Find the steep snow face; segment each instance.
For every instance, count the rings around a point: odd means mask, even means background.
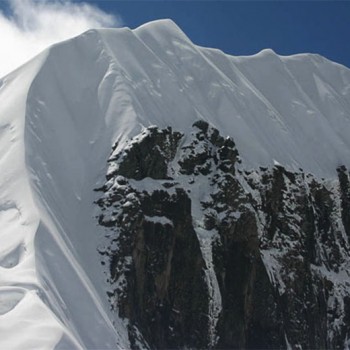
[[[1,150],[0,165],[1,169],[0,188],[0,233],[1,237],[0,264],[0,347],[5,349],[14,348],[53,348],[62,339],[68,345],[76,345],[71,336],[70,331],[66,329],[51,309],[45,305],[43,286],[40,281],[37,269],[37,260],[34,237],[40,223],[40,213],[35,206],[25,161],[26,146],[24,142],[26,98],[29,86],[45,60],[48,52],[44,52],[34,60],[24,66],[3,79],[0,89],[0,144]]]
[[[94,189],[103,183],[107,160],[113,144],[118,141],[117,151],[125,147],[125,141],[140,133],[143,128],[154,124],[162,128],[171,126],[184,133],[198,119],[206,120],[224,135],[229,135],[234,139],[246,167],[252,168],[277,162],[293,170],[300,168],[321,177],[334,177],[337,165],[350,165],[350,70],[316,55],[281,57],[267,49],[252,57],[231,57],[219,51],[195,46],[173,22],[166,20],[147,24],[133,31],[128,28],[92,31],[53,47],[0,81],[0,162],[2,171],[0,177],[0,222],[2,242],[0,252],[0,347],[22,348],[32,344],[37,348],[51,348],[55,345],[81,348],[129,348],[125,324],[110,312],[105,292],[107,288],[99,261],[97,248],[104,232],[95,222]],[[17,331],[18,320],[22,320],[20,337]]]
[[[350,125],[349,113],[350,103],[349,95],[350,71],[317,55],[299,55],[282,58],[269,49],[251,57],[230,57],[217,50],[205,49],[195,46],[172,24],[167,22],[163,31],[164,23],[156,22],[137,29],[135,33],[147,46],[153,54],[153,68],[150,72],[148,82],[151,80],[152,84],[142,83],[142,90],[137,95],[152,93],[162,111],[160,116],[154,117],[154,108],[142,103],[143,111],[139,114],[149,116],[154,124],[171,124],[181,129],[194,122],[194,117],[207,120],[221,131],[233,137],[245,163],[253,168],[259,165],[273,165],[276,161],[293,170],[300,168],[320,176],[330,176],[335,174],[335,168],[349,157],[349,140],[347,136]],[[122,59],[120,64],[127,64]]]
[[[94,194],[93,190],[104,166],[104,158],[113,137],[109,131],[116,129],[104,119],[103,105],[99,100],[98,89],[104,77],[109,74],[110,62],[94,32],[89,32],[83,36],[64,45],[53,47],[44,65],[31,86],[27,101],[26,128],[25,140],[26,144],[26,162],[31,179],[37,207],[40,212],[41,223],[35,235],[35,246],[41,283],[45,288],[48,307],[52,308],[63,324],[72,331],[77,342],[84,348],[113,348],[117,345],[122,348],[128,348],[129,344],[125,335],[125,326],[110,316],[105,294],[106,286],[97,253],[100,232],[95,221],[93,211]]]

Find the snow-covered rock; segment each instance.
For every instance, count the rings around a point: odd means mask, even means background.
[[[250,57],[231,57],[217,50],[198,47],[170,19],[150,23],[133,30],[127,28],[91,30],[78,37],[51,47],[25,65],[0,80],[0,348],[126,348],[149,343],[149,337],[132,324],[111,305],[111,281],[106,280],[107,261],[101,264],[100,248],[113,240],[98,221],[101,209],[95,203],[101,199],[101,193],[93,190],[115,182],[126,187],[122,211],[131,210],[138,196],[130,187],[151,193],[163,179],[168,201],[174,196],[189,197],[191,209],[194,255],[188,259],[201,261],[195,279],[202,273],[208,299],[200,301],[199,310],[208,306],[210,322],[205,327],[207,346],[226,345],[234,338],[222,325],[236,320],[225,314],[223,275],[216,260],[218,255],[229,256],[229,248],[221,245],[218,223],[257,222],[258,234],[249,246],[258,262],[253,269],[264,276],[264,296],[274,286],[277,293],[293,298],[285,291],[293,287],[293,274],[301,274],[295,255],[291,271],[284,271],[289,252],[306,233],[315,238],[307,243],[316,247],[305,270],[317,279],[316,286],[323,281],[329,294],[320,307],[327,311],[327,335],[326,346],[339,346],[338,341],[347,339],[344,329],[347,315],[347,267],[349,220],[346,212],[350,205],[347,169],[350,165],[350,70],[317,55],[307,54],[283,57],[268,49]],[[200,119],[224,137],[229,136],[235,143],[231,161],[221,162],[221,170],[235,179],[214,184],[210,183],[218,155],[215,143],[196,142],[192,125]],[[173,138],[157,140],[151,148],[157,156],[153,164],[137,159],[138,173],[119,173],[119,166],[113,158],[128,153],[156,130],[167,130]],[[179,230],[179,224],[170,217],[150,210],[143,222],[160,234]],[[219,195],[214,204],[203,212],[202,202],[210,202],[209,192],[215,197],[215,190],[243,197],[227,212],[227,200]],[[294,239],[282,238],[280,223],[282,213],[288,217],[286,229]],[[304,228],[301,207],[306,208],[316,227]],[[294,346],[299,333],[278,334],[276,343],[282,338]],[[174,182],[192,181],[176,193]],[[136,260],[125,255],[122,265],[132,266]],[[274,227],[267,237],[264,230],[272,222]],[[299,204],[299,195],[308,203]],[[211,244],[219,241],[212,251]],[[120,280],[122,286],[128,282]]]

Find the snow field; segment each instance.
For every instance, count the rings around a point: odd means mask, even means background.
[[[232,136],[246,169],[278,163],[290,170],[302,169],[319,177],[335,178],[338,165],[350,166],[350,70],[317,55],[279,56],[269,49],[250,57],[231,57],[217,50],[202,48],[193,44],[173,22],[166,20],[147,24],[133,31],[128,29],[92,30],[76,38],[54,46],[1,80],[0,87],[0,305],[0,347],[50,349],[55,347],[84,348],[127,348],[129,344],[125,323],[112,313],[105,293],[108,288],[100,263],[97,247],[104,234],[102,228],[97,226],[94,189],[104,182],[108,158],[113,144],[117,141],[117,152],[127,146],[125,142],[152,124],[164,129],[168,126],[186,134],[195,120],[204,119],[219,130],[221,134]],[[207,263],[207,277],[212,286],[212,304],[213,328],[221,306],[211,264],[208,233],[200,231],[200,222],[197,231]],[[194,212],[194,219],[201,217]]]

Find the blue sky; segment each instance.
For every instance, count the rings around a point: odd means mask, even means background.
[[[232,55],[249,55],[254,54],[266,48],[271,48],[279,54],[284,55],[309,52],[318,53],[332,60],[343,64],[350,68],[350,47],[349,43],[350,25],[350,1],[296,1],[292,0],[272,1],[233,1],[228,0],[214,1],[204,0],[200,1],[178,0],[101,0],[0,0],[0,46],[2,55],[0,55],[0,77],[16,68],[50,45],[77,35],[91,28],[127,26],[134,28],[149,21],[165,18],[172,18],[192,40],[196,44],[220,49]]]
[[[350,31],[350,1],[344,1],[129,1],[120,1],[106,0],[91,2],[107,12],[115,12],[120,14],[125,25],[135,27],[148,21],[161,18],[171,18],[179,25],[194,42],[200,45],[218,48],[233,55],[246,55],[253,54],[265,48],[271,48],[278,53],[284,55],[305,52],[319,53],[334,61],[350,66],[350,47],[349,43]]]

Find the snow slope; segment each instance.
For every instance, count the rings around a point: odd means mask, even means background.
[[[145,126],[156,125],[163,129],[169,125],[185,133],[196,120],[203,119],[234,139],[245,166],[251,168],[279,163],[292,170],[303,169],[320,177],[333,177],[337,166],[350,163],[350,70],[320,56],[307,54],[283,57],[268,49],[250,57],[231,57],[217,50],[198,47],[169,19],[146,24],[132,31],[128,28],[92,30],[74,39],[55,45],[0,81],[0,236],[0,348],[101,348],[128,347],[126,324],[111,313],[105,293],[107,286],[100,264],[97,249],[103,233],[96,223],[93,189],[103,183],[107,159],[115,142],[119,141],[118,148],[122,150],[125,141],[139,133]]]

